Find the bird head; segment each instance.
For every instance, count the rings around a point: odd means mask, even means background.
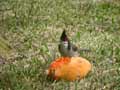
[[[66,34],[66,30],[63,30],[62,34],[60,38],[60,42],[66,47],[64,48],[68,48],[69,40]]]
[[[68,42],[69,41],[67,35],[66,34],[66,30],[63,30],[62,34],[60,38],[61,41]]]

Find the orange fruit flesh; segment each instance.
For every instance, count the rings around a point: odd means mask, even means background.
[[[86,76],[91,69],[91,65],[89,61],[81,57],[71,57],[73,58],[65,57],[61,57],[59,58],[58,58],[54,61],[53,61],[48,69],[48,73],[47,74],[48,76],[52,76],[53,78],[53,79],[57,80],[62,79],[66,80],[71,81],[78,79],[81,79]]]

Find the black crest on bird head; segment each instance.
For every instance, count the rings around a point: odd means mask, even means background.
[[[66,30],[63,30],[62,34],[60,38],[61,41],[68,41],[68,38],[66,34]]]

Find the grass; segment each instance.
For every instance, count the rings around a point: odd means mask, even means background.
[[[0,53],[0,56],[4,56],[6,64],[0,66],[0,90],[120,90],[120,58],[120,24],[119,26],[120,20],[120,0],[110,0],[112,1],[102,0],[100,1],[94,0],[52,0],[4,0],[0,2],[0,50],[6,53]],[[59,42],[59,38],[64,28],[66,29],[69,37],[74,44],[75,42],[77,46],[81,48],[88,48],[93,51],[89,53],[80,52],[80,56],[87,58],[91,62],[93,66],[92,70],[88,76],[80,81],[70,82],[63,81],[55,82],[57,81],[51,82],[47,80],[44,72],[47,68],[51,61],[60,56],[58,51],[57,46]],[[8,49],[11,49],[11,53],[8,54]]]

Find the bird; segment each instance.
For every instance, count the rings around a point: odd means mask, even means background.
[[[78,50],[78,47],[72,43],[70,41],[66,34],[66,30],[63,30],[63,31],[60,38],[60,42],[58,46],[58,49],[61,55],[61,56],[65,56],[70,57],[79,56],[79,52],[84,51],[91,51],[88,49],[81,49],[79,48]]]
[[[66,56],[70,57],[75,56],[79,56],[78,52],[77,51],[77,47],[73,44],[71,43],[66,34],[66,30],[63,30],[63,32],[60,38],[60,42],[58,46],[59,51],[61,55],[62,56]]]
[[[86,76],[91,70],[92,66],[90,62],[86,59],[82,57],[60,57],[56,59],[50,64],[50,65],[46,71],[47,76],[54,80],[62,80],[71,81],[80,80]]]

